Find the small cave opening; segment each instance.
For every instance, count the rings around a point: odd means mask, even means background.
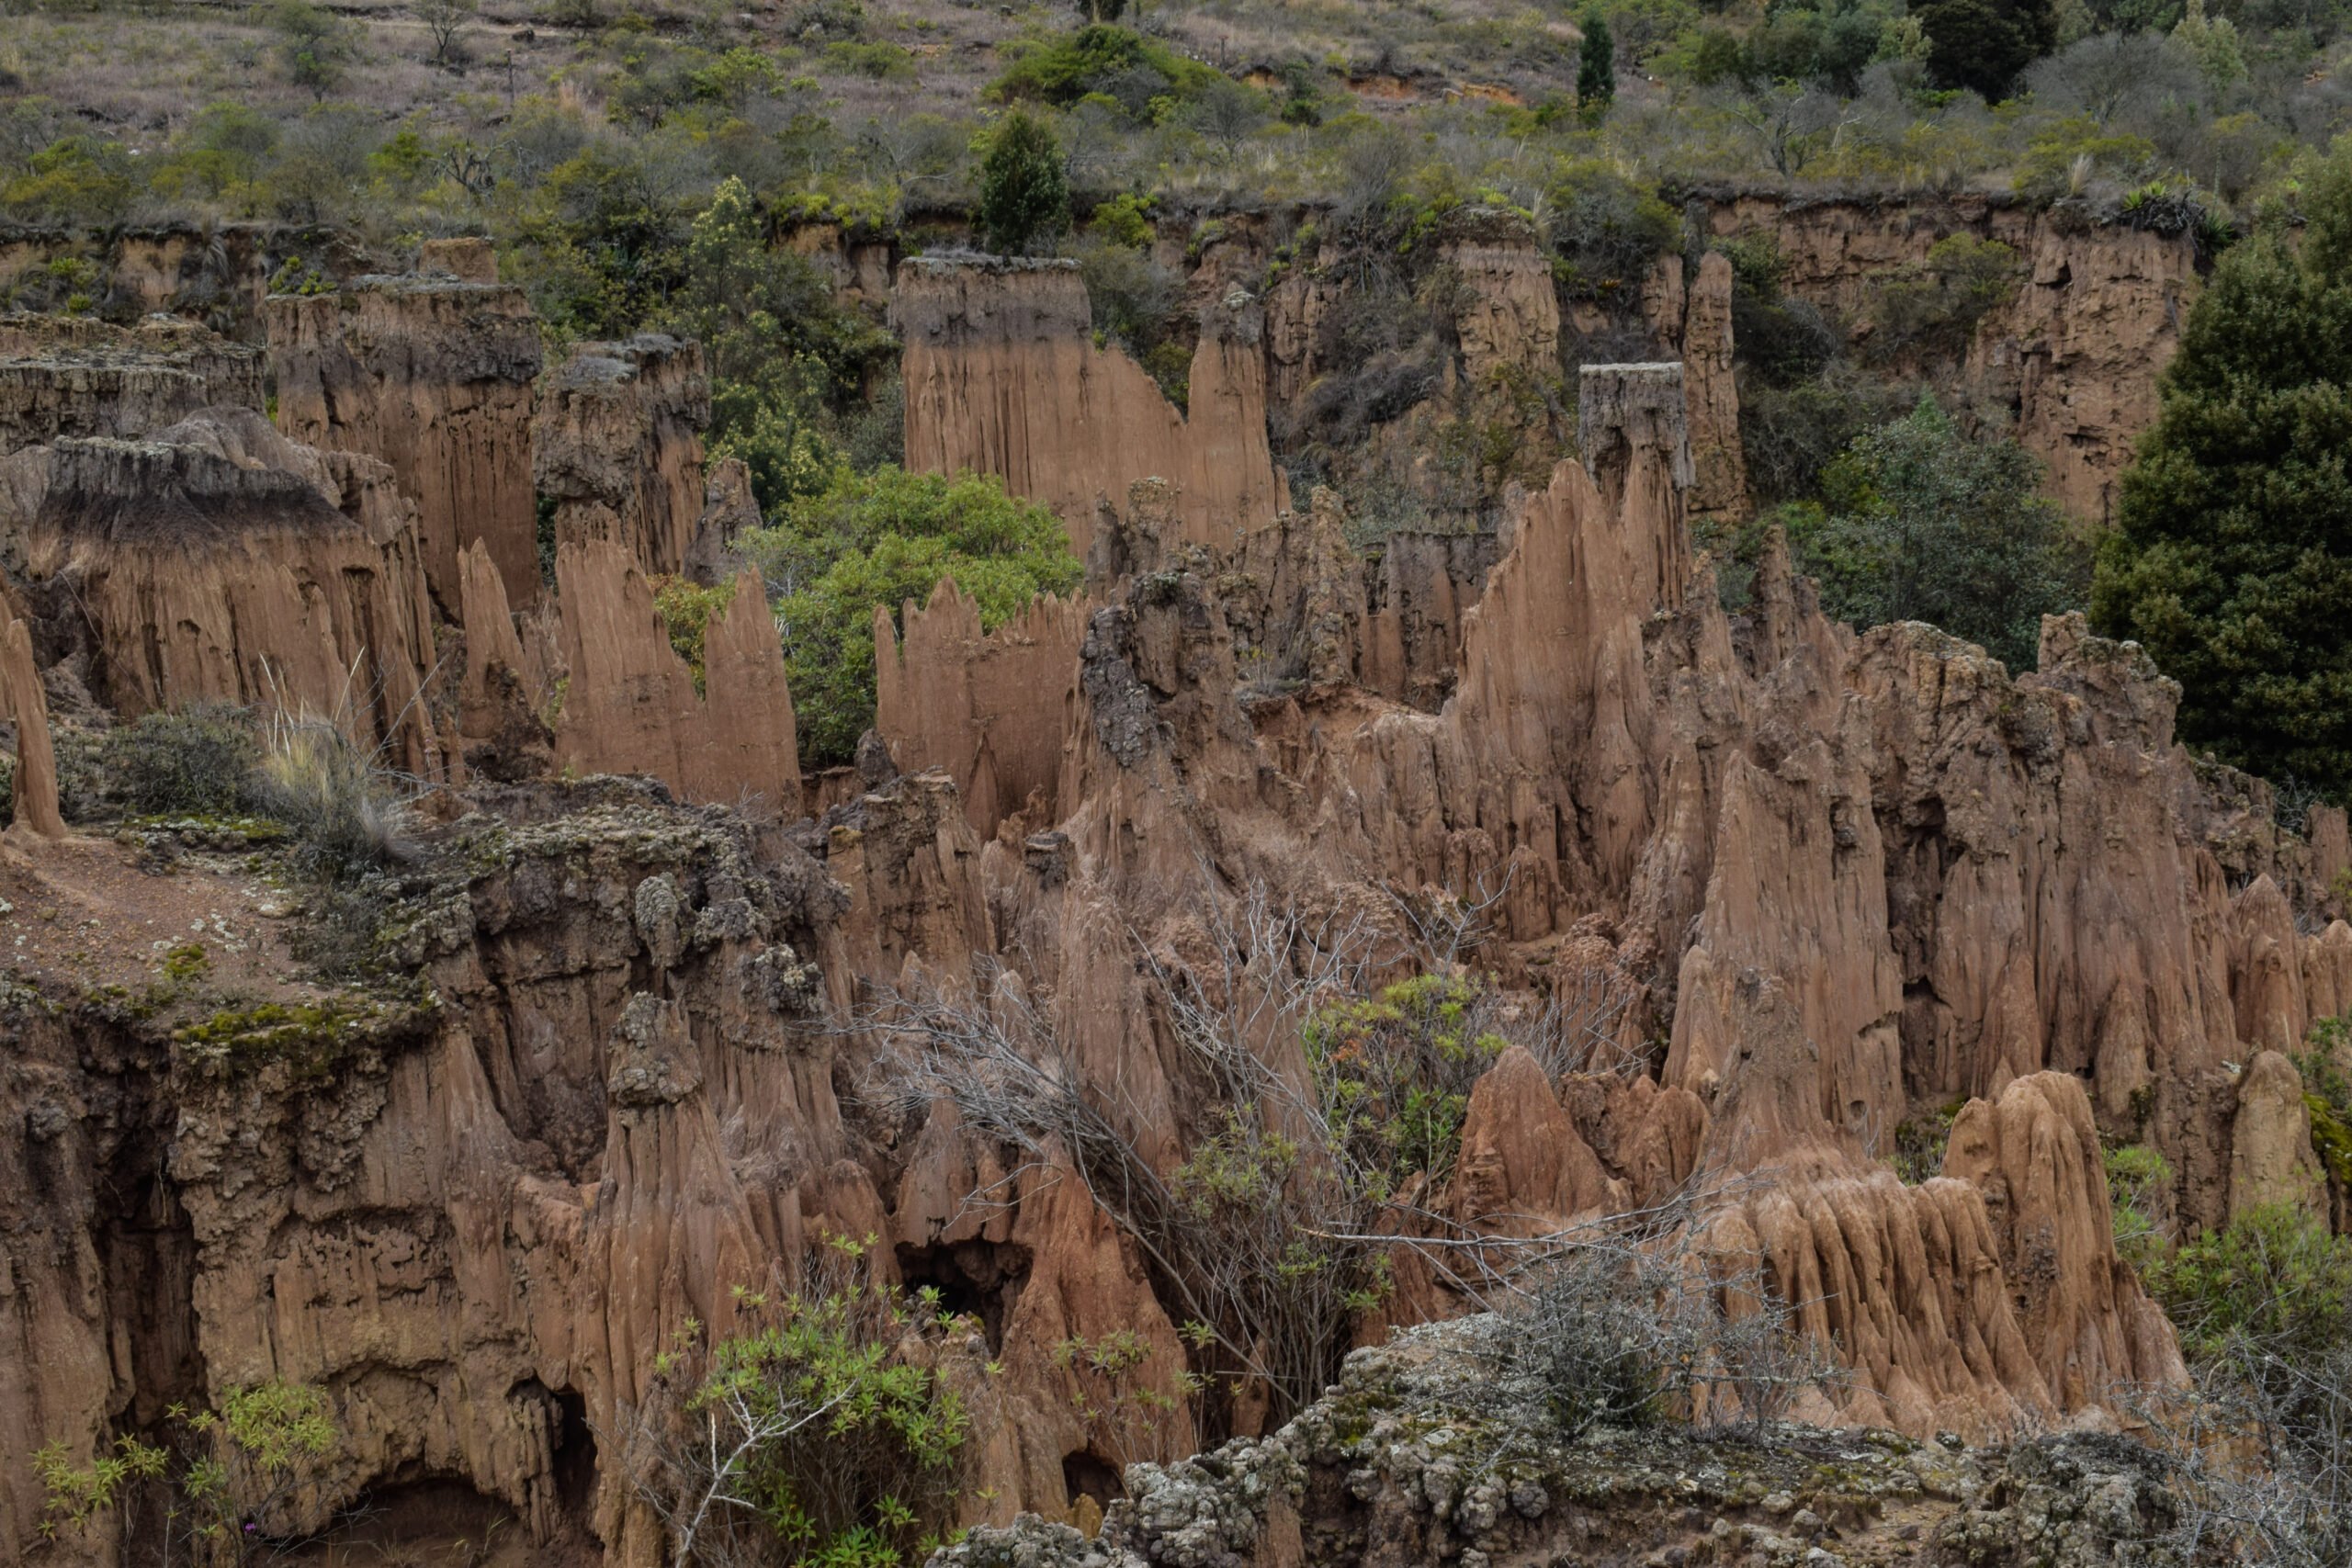
[[[594,1431],[586,1418],[584,1399],[578,1392],[566,1387],[554,1395],[553,1476],[559,1506],[566,1517],[585,1531],[593,1521],[597,1477],[597,1453]]]
[[[1067,1455],[1062,1462],[1066,1494],[1074,1506],[1080,1497],[1091,1498],[1099,1508],[1107,1510],[1111,1502],[1125,1495],[1124,1483],[1119,1468],[1091,1450],[1080,1449]]]
[[[904,1287],[911,1292],[928,1288],[937,1291],[943,1311],[968,1314],[979,1320],[991,1353],[1001,1350],[1004,1323],[1031,1267],[1031,1255],[1025,1247],[973,1240],[928,1247],[897,1246],[896,1258]]]

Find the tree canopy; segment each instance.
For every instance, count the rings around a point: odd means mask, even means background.
[[[2102,549],[2093,595],[2093,617],[2103,633],[2139,640],[2184,689],[2179,732],[2229,761],[2272,776],[2290,774],[2340,797],[2352,782],[2352,141],[2341,141],[2306,189],[2306,225],[2300,251],[2275,236],[2261,236],[2229,250],[2188,319],[2180,350],[2165,375],[2161,415],[2120,481],[2116,526]]]

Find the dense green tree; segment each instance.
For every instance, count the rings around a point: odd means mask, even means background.
[[[978,219],[989,249],[1003,254],[1023,254],[1035,242],[1050,240],[1069,226],[1069,189],[1060,147],[1050,129],[1021,109],[1007,114],[994,135],[982,167]]]
[[[1616,85],[1615,45],[1606,17],[1596,11],[1589,13],[1580,24],[1583,35],[1580,45],[1577,90],[1578,107],[1590,118],[1603,114],[1613,101]]]
[[[2342,141],[2306,189],[2307,224],[2300,252],[2264,235],[2227,252],[2191,313],[2164,384],[2161,415],[2120,482],[2116,527],[2102,550],[2092,607],[2101,631],[2139,640],[2185,689],[2178,727],[2184,738],[2256,772],[2293,774],[2338,795],[2352,785],[2352,141]]]
[[[2056,14],[2051,0],[1917,0],[1909,12],[1924,28],[1928,39],[1927,63],[1931,76],[1945,87],[1973,89],[1992,102],[2010,95],[2019,73],[2055,45],[2058,36]]]
[[[992,628],[1021,612],[1038,592],[1068,592],[1083,575],[1059,519],[1041,505],[1008,496],[995,477],[917,475],[886,466],[862,477],[840,468],[825,490],[786,502],[768,527],[745,534],[740,545],[779,596],[776,607],[805,761],[815,767],[846,761],[875,716],[873,614],[878,604],[897,615],[906,600],[925,601],[942,579],[951,579],[978,603],[983,628]]]
[[[709,204],[691,223],[677,285],[661,321],[671,330],[702,343],[710,371],[712,389],[711,451],[744,460],[763,512],[826,485],[841,457],[829,429],[828,412],[854,399],[891,356],[895,344],[886,333],[836,301],[830,285],[806,260],[773,244],[769,222],[741,179],[722,180]]]
[[[1825,611],[1860,626],[1921,620],[1981,645],[2017,671],[2036,664],[2041,616],[2079,606],[2088,564],[2062,512],[2035,494],[2041,474],[2035,460],[2011,440],[1969,440],[1930,397],[1923,397],[1912,413],[1860,435],[1823,474],[1824,503],[1786,508],[1767,520],[1785,525],[1798,568],[1819,580]]]

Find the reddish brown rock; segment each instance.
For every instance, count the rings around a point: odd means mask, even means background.
[[[981,633],[978,605],[944,579],[926,605],[905,604],[901,637],[885,608],[875,608],[877,691],[876,728],[902,773],[944,767],[953,779],[974,830],[993,837],[999,823],[1035,800],[1046,822],[1058,818],[1056,793],[1086,615],[1082,603],[1041,595],[1024,614],[986,634]]]
[[[46,699],[34,660],[30,635],[23,621],[11,618],[0,641],[0,701],[16,729],[16,757],[11,781],[12,827],[28,834],[50,839],[62,838],[65,829],[59,807],[57,773],[50,730]]]
[[[703,691],[697,691],[692,670],[672,646],[645,575],[622,546],[609,539],[568,544],[558,550],[559,642],[565,671],[551,705],[557,756],[582,773],[643,773],[662,780],[687,799],[734,804],[789,818],[800,813],[801,795],[795,721],[778,640],[756,570],[739,576],[728,607],[712,616],[707,632]],[[468,613],[496,616],[498,607],[488,603]]]
[[[521,288],[440,274],[356,278],[331,294],[272,297],[262,309],[277,398],[277,421],[288,436],[322,449],[366,454],[389,462],[402,490],[415,499],[427,581],[445,611],[458,607],[458,554],[478,538],[487,543],[513,604],[527,606],[538,594],[539,574],[532,476],[532,384],[542,366],[538,324]]]
[[[623,545],[650,575],[673,575],[684,570],[706,504],[702,446],[697,433],[710,418],[709,389],[699,345],[659,334],[642,334],[623,343],[582,343],[551,378],[534,425],[534,480],[538,495],[552,502],[557,542],[612,539]]]
[[[423,698],[436,659],[413,513],[380,462],[288,442],[252,410],[210,410],[140,441],[68,440],[0,459],[0,546],[38,615],[51,660],[70,660],[85,671],[92,694],[125,716],[209,702],[277,707],[333,719],[424,778],[439,776],[438,748]]]
[[[1001,476],[1011,492],[1042,502],[1064,519],[1075,548],[1084,555],[1098,498],[1122,498],[1134,480],[1155,476],[1175,486],[1186,538],[1227,545],[1236,528],[1270,522],[1287,502],[1287,490],[1273,468],[1267,438],[1264,366],[1253,312],[1219,307],[1202,327],[1189,384],[1188,412],[1177,411],[1146,373],[1121,351],[1094,347],[1086,290],[1073,263],[909,259],[899,268],[892,310],[905,339],[906,464],[912,470],[951,474],[965,469]]]

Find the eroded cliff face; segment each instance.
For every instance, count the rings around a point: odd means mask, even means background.
[[[468,764],[490,777],[511,781],[543,776],[552,765],[571,773],[627,773],[656,777],[688,800],[735,805],[759,818],[799,816],[802,797],[795,718],[782,656],[759,573],[747,567],[733,581],[728,604],[709,618],[700,672],[676,651],[656,607],[648,571],[628,547],[615,538],[594,538],[560,545],[556,559],[557,601],[517,625],[488,547],[479,540],[459,561],[469,654],[458,705]]]
[[[455,614],[458,596],[458,555],[478,539],[486,542],[513,604],[526,606],[537,596],[539,579],[532,452],[533,382],[543,364],[537,320],[522,289],[440,271],[397,276],[365,276],[324,295],[271,297],[261,310],[277,395],[277,422],[288,436],[322,449],[362,454],[386,461],[416,505],[427,581],[445,612]]]
[[[443,771],[424,691],[436,657],[413,509],[396,491],[388,466],[371,457],[304,447],[279,435],[255,410],[207,409],[141,440],[66,439],[0,458],[0,558],[10,594],[31,614],[45,667],[65,665],[91,694],[121,716],[213,703],[276,709],[334,721],[369,744],[384,743],[402,767],[430,780]]]
[[[553,504],[557,544],[607,538],[621,544],[649,574],[676,574],[685,567],[705,507],[703,452],[698,432],[710,421],[709,389],[699,345],[658,334],[645,334],[624,342],[581,344],[552,377],[534,428],[533,479],[538,494]]]
[[[2171,738],[2177,691],[2139,653],[2053,617],[2031,673],[1916,624],[1855,634],[1826,619],[1776,544],[1744,616],[1727,615],[1688,532],[1713,367],[1647,362],[1582,370],[1576,446],[1486,538],[1405,536],[1365,561],[1328,491],[1301,513],[1212,510],[1172,481],[1109,475],[1136,455],[1087,427],[1088,596],[982,636],[969,602],[944,589],[878,644],[882,741],[844,798],[808,818],[779,649],[753,572],[709,626],[700,683],[652,608],[647,560],[617,536],[563,542],[552,602],[517,605],[493,541],[472,539],[450,561],[464,642],[457,786],[434,793],[370,941],[379,982],[360,992],[299,980],[277,904],[238,858],[187,853],[170,827],[0,850],[0,897],[37,911],[0,1006],[21,1045],[1,1066],[0,1287],[17,1303],[0,1383],[31,1418],[0,1426],[0,1540],[40,1562],[28,1450],[53,1438],[83,1456],[164,1407],[275,1377],[322,1386],[345,1437],[326,1472],[260,1526],[278,1536],[430,1482],[517,1520],[537,1546],[636,1566],[665,1551],[628,1443],[662,1350],[688,1320],[726,1332],[741,1286],[789,1285],[821,1235],[876,1237],[876,1268],[974,1312],[996,1377],[971,1451],[967,1519],[1053,1513],[1125,1459],[1175,1460],[1209,1428],[1262,1430],[1264,1388],[1189,1396],[1183,1304],[1091,1196],[1073,1151],[1012,1147],[899,1077],[913,997],[1031,1021],[1067,1080],[1160,1179],[1227,1114],[1169,1007],[1180,993],[1249,1004],[1223,935],[1273,908],[1351,922],[1388,975],[1458,964],[1581,1022],[1574,1052],[1505,1051],[1467,1094],[1455,1168],[1393,1216],[1393,1290],[1351,1326],[1365,1337],[1476,1304],[1413,1246],[1462,1232],[1525,1236],[1680,1193],[1724,1279],[1760,1271],[1846,1372],[1799,1407],[1807,1418],[1983,1437],[2107,1417],[2118,1386],[2180,1376],[2172,1333],[2115,1250],[2100,1137],[2152,1143],[2178,1171],[2173,1212],[2199,1224],[2312,1185],[2305,1125],[2277,1053],[2352,997],[2352,928],[2317,919],[2347,850],[2340,815],[2281,835],[2258,783],[2193,762]],[[299,446],[234,411],[205,414],[147,442],[64,439],[0,461],[22,582],[74,583],[104,619],[94,689],[117,706],[234,694],[252,672],[431,648],[423,549],[385,463]],[[1125,375],[1088,342],[1066,271],[938,267],[933,410],[967,408],[1003,459],[1045,464],[1055,412],[1131,409]],[[1160,1416],[1116,1446],[1084,1415],[1062,1343],[1134,1333]],[[348,320],[485,303],[483,362],[510,366],[514,320],[450,278],[354,293]],[[1961,1100],[1939,1175],[1908,1184],[1886,1165],[1900,1127]],[[165,990],[153,941],[196,925],[220,935],[220,977]],[[238,612],[181,660],[130,666],[218,600]],[[320,1009],[314,1030],[245,1019],[250,994]],[[1157,426],[1186,462],[1210,462],[1198,381],[1193,422]],[[301,334],[347,318],[332,299],[280,302]],[[1306,1077],[1295,1037],[1250,1038],[1274,1073]],[[33,708],[15,656],[0,671],[17,714]],[[1495,312],[1479,352],[1527,336]],[[94,971],[76,944],[121,928]]]
[[[262,363],[260,353],[171,317],[151,317],[132,329],[85,319],[17,315],[0,319],[0,454],[64,437],[145,435],[207,407],[263,408]]]
[[[910,258],[899,266],[891,313],[905,340],[906,454],[910,469],[951,474],[965,469],[1001,476],[1011,492],[1042,502],[1064,519],[1076,551],[1084,556],[1098,500],[1121,498],[1134,480],[1155,476],[1176,485],[1187,531],[1205,543],[1227,541],[1234,527],[1271,522],[1288,498],[1268,450],[1261,328],[1245,296],[1204,318],[1193,361],[1187,411],[1177,410],[1145,372],[1121,351],[1095,347],[1086,291],[1073,263]]]
[[[1903,207],[1754,196],[1716,199],[1709,209],[1714,235],[1769,236],[1779,249],[1789,290],[1827,306],[1867,335],[1876,286],[1924,262],[1935,243],[1958,234],[1997,241],[2015,249],[2022,273],[2014,294],[1976,326],[1959,374],[1972,397],[2014,419],[2016,438],[2049,467],[2049,492],[2077,517],[2104,522],[2111,516],[2117,481],[2137,435],[2155,421],[2158,378],[2177,347],[2180,330],[2198,288],[2196,239],[2113,224],[2097,224],[2065,211],[1969,197]]]

